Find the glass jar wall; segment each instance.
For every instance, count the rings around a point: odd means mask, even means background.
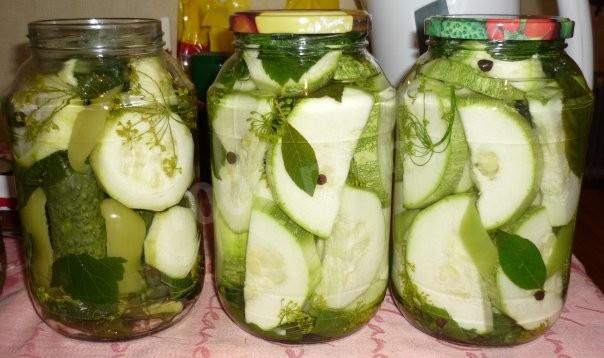
[[[26,256],[30,294],[38,313],[53,329],[72,337],[93,340],[122,340],[150,334],[172,324],[189,309],[200,291],[202,283],[202,259],[196,199],[189,189],[196,174],[194,154],[195,108],[192,86],[163,51],[162,34],[159,21],[143,19],[81,19],[32,22],[28,27],[32,56],[21,68],[11,94],[6,101],[7,117],[9,122]]]
[[[232,29],[237,33],[237,52],[227,61],[209,92],[209,108],[212,143],[212,167],[214,198],[216,282],[221,302],[232,319],[246,330],[266,339],[288,342],[310,342],[325,341],[344,336],[360,328],[373,316],[384,296],[387,284],[395,110],[395,93],[366,49],[366,40],[369,18],[365,12],[251,12],[235,14],[231,19]]]
[[[551,327],[561,312],[568,287],[570,257],[593,102],[592,96],[577,66],[564,52],[564,39],[572,37],[573,21],[560,18],[497,18],[433,17],[426,21],[426,32],[430,37],[430,48],[403,81],[398,91],[399,100],[394,205],[394,248],[391,276],[395,300],[406,318],[417,327],[439,338],[479,345],[514,345],[534,339]]]

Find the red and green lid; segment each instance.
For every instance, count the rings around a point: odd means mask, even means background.
[[[230,30],[236,33],[251,33],[272,34],[276,33],[299,34],[329,34],[353,32],[364,32],[368,31],[370,24],[370,17],[368,13],[364,11],[352,10],[276,10],[274,11],[249,11],[236,13],[230,17]]]
[[[425,20],[425,34],[434,37],[469,40],[489,40],[493,41],[514,40],[556,40],[572,38],[574,29],[574,22],[567,18],[557,17],[517,16],[464,16],[432,16]]]

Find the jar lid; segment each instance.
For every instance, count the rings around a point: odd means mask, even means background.
[[[567,18],[559,17],[519,16],[504,16],[500,15],[492,16],[479,15],[475,16],[432,16],[425,20],[425,33],[430,36],[435,37],[469,40],[489,40],[493,41],[514,40],[555,40],[571,38],[573,36],[574,22]]]
[[[370,24],[370,16],[366,11],[350,10],[276,10],[272,11],[249,11],[236,13],[230,17],[230,30],[236,33],[256,33],[269,34],[273,33],[302,34],[331,34],[353,32],[364,32],[368,31]]]

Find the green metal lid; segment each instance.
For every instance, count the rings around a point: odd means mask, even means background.
[[[448,16],[432,16],[425,20],[425,32],[428,36],[454,39],[502,41],[507,40],[556,40],[572,38],[574,29],[574,22],[567,18],[559,17],[517,16],[507,16],[497,15],[493,16],[473,15]]]

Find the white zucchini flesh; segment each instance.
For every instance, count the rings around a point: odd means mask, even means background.
[[[49,119],[50,123],[31,141],[27,141],[24,137],[25,133],[23,128],[15,128],[16,139],[13,146],[13,150],[15,157],[15,161],[21,166],[28,167],[54,153],[59,151],[68,149],[73,127],[76,119],[84,107],[77,105],[68,105],[56,113]]]
[[[218,207],[224,217],[226,223],[236,234],[247,231],[250,219],[254,192],[260,180],[263,170],[263,161],[267,148],[267,144],[256,137],[252,131],[250,117],[268,115],[272,110],[272,97],[256,97],[249,94],[233,93],[222,98],[211,124],[216,139],[220,141],[226,153],[230,152],[236,155],[236,160],[233,164],[225,160],[218,172],[220,179],[214,174],[213,179],[213,189]]]
[[[361,307],[370,307],[380,303],[384,296],[388,283],[388,258],[384,257],[379,265],[378,271],[372,281],[371,285],[356,299],[343,309],[347,311],[357,310]]]
[[[393,215],[397,215],[405,211],[404,205],[403,192],[404,191],[403,186],[403,181],[396,181],[393,186],[393,198],[392,203]]]
[[[178,279],[186,277],[191,271],[196,263],[199,252],[200,240],[200,236],[198,231],[196,218],[190,209],[178,206],[175,206],[164,212],[156,213],[144,242],[144,252],[145,262],[170,277]]]
[[[322,263],[322,279],[319,283],[315,292],[325,298],[326,303],[328,308],[339,309],[344,308],[361,296],[372,284],[387,253],[387,239],[385,218],[380,201],[374,193],[346,186],[342,193],[340,209],[331,236],[326,239],[324,255]]]
[[[492,330],[493,322],[491,306],[483,280],[478,269],[466,248],[461,232],[465,215],[475,201],[472,195],[458,194],[444,199],[421,211],[414,219],[407,236],[406,265],[409,278],[421,295],[424,295],[429,304],[445,309],[454,321],[462,328],[484,334]]]
[[[538,193],[538,186],[541,179],[542,163],[541,152],[536,137],[527,121],[517,113],[494,102],[486,100],[483,102],[475,101],[460,105],[459,110],[470,151],[470,157],[472,165],[472,177],[480,193],[477,205],[483,224],[488,230],[493,229],[510,222],[517,218],[533,201]]]
[[[247,243],[247,233],[235,234],[228,226],[218,209],[215,215],[214,231],[215,239],[214,243],[215,251],[215,273],[217,285],[230,285],[237,284],[242,285],[243,282],[237,282],[244,274],[233,277],[228,275],[234,272],[240,273],[244,271],[245,263],[245,258]]]
[[[396,94],[394,89],[389,88],[379,93],[381,104],[381,111],[379,127],[378,140],[379,151],[378,152],[378,160],[381,183],[388,197],[392,196],[392,187],[394,167],[394,134],[396,111]]]
[[[153,119],[144,119],[141,113],[133,111],[123,113],[107,120],[104,132],[90,158],[91,164],[97,178],[107,193],[112,197],[130,208],[161,211],[179,203],[193,180],[194,170],[194,144],[191,132],[177,114],[173,113]],[[143,135],[134,140],[126,141],[120,133],[129,126]],[[148,143],[153,137],[150,131],[154,128],[158,131],[163,128],[169,129],[160,137],[159,144],[150,148]],[[174,160],[173,170],[167,169],[164,162]]]
[[[294,108],[288,118],[288,123],[296,129],[307,141],[313,149],[317,160],[319,172],[327,178],[323,185],[317,185],[312,196],[298,187],[286,171],[282,153],[282,139],[274,145],[269,156],[267,172],[271,189],[278,204],[296,223],[317,236],[325,238],[330,235],[339,209],[341,193],[348,175],[353,154],[362,131],[367,121],[374,102],[372,95],[357,89],[345,88],[341,103],[330,97],[304,99]]]
[[[315,246],[314,237],[294,224],[270,201],[263,204],[261,198],[254,206],[251,217],[246,256],[244,293],[246,322],[254,324],[264,330],[271,330],[284,323],[279,315],[284,306],[291,303],[301,307],[309,293],[314,287],[320,278],[320,262]]]
[[[538,329],[541,326],[549,326],[557,319],[561,312],[564,303],[561,294],[563,287],[563,281],[560,271],[547,279],[544,285],[544,298],[539,301],[535,299],[534,295],[537,290],[528,291],[518,287],[510,281],[503,273],[499,271],[497,277],[498,288],[501,295],[507,297],[502,301],[504,312],[509,316],[515,320],[517,324],[528,330]]]
[[[262,60],[258,58],[259,54],[259,50],[245,50],[243,56],[249,70],[251,77],[259,89],[266,90],[277,93],[290,94],[309,93],[320,87],[329,81],[333,75],[337,67],[339,59],[341,55],[342,51],[329,51],[303,74],[300,79],[296,82],[290,79],[282,85],[272,79],[263,67]]]
[[[62,81],[69,86],[77,86],[78,82],[75,76],[74,77],[75,68],[77,64],[78,60],[76,59],[70,59],[64,62],[63,67],[57,74],[58,78]]]
[[[468,149],[465,141],[462,127],[457,115],[451,129],[450,140],[438,146],[431,154],[421,155],[408,152],[404,152],[403,169],[403,195],[405,208],[409,209],[422,208],[453,192],[456,188],[461,177],[468,157]],[[441,97],[431,92],[420,92],[415,94],[415,98],[409,97],[409,93],[403,95],[404,104],[411,115],[416,117],[420,121],[426,121],[425,129],[433,144],[437,143],[445,134],[449,124],[443,117],[446,112],[450,110],[450,98]],[[417,138],[411,140],[419,153],[427,152]]]
[[[384,254],[378,268],[376,275],[373,279],[371,284],[367,290],[347,307],[349,309],[357,309],[358,305],[373,306],[371,305],[378,304],[383,298],[388,284],[389,272],[389,246],[391,214],[391,208],[383,208],[382,210],[385,222],[385,227]]]
[[[256,90],[257,88],[253,80],[249,79],[240,79],[242,80],[237,80],[233,85],[233,91],[246,92],[250,92]]]
[[[174,80],[169,72],[165,68],[162,57],[144,57],[132,59],[129,64],[130,72],[130,93],[141,100],[147,102],[157,102],[162,105],[168,105],[175,104],[177,100],[176,92],[173,87]]]
[[[408,230],[419,210],[409,210],[397,214],[393,217],[392,238],[392,252],[391,275],[393,286],[399,296],[403,296],[404,288],[407,284],[406,277],[406,243]]]
[[[454,193],[463,193],[469,191],[473,186],[472,178],[471,175],[472,171],[470,161],[467,161],[465,166],[464,167],[463,172],[457,185],[455,189],[454,188]]]
[[[543,154],[543,174],[540,185],[540,189],[542,196],[542,205],[546,207],[549,220],[553,226],[563,226],[569,223],[575,215],[579,201],[581,181],[571,170],[566,156],[565,147],[567,138],[562,121],[563,102],[559,96],[545,103],[539,100],[529,100],[529,108],[541,146]]]
[[[375,96],[375,102],[368,121],[359,140],[353,156],[356,178],[360,186],[377,194],[384,206],[390,206],[392,189],[394,139],[393,129],[394,130],[396,111],[396,91],[392,88],[388,88]]]
[[[509,80],[511,85],[523,91],[528,91],[536,88],[542,85],[544,81],[538,81],[546,78],[541,62],[537,54],[527,59],[515,61],[506,61],[493,58],[490,54],[485,51],[480,51],[471,50],[467,51],[461,51],[449,58],[454,61],[459,61],[471,66],[485,76],[502,79]],[[477,63],[481,60],[486,60],[491,61],[493,65],[489,71],[482,71]]]
[[[548,325],[554,321],[560,313],[563,303],[561,293],[563,288],[562,277],[559,271],[545,282],[543,290],[545,294],[543,300],[537,300],[534,295],[539,289],[529,290],[523,289],[515,285],[505,274],[502,269],[498,268],[496,277],[500,303],[502,311],[513,319],[524,328],[528,330],[536,329],[542,325]],[[545,207],[536,207],[528,210],[515,226],[513,233],[531,241],[537,246],[545,263],[547,263],[553,251],[557,239],[552,230]]]

